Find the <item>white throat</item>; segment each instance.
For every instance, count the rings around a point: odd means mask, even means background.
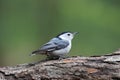
[[[63,40],[67,40],[70,44],[71,42],[73,40],[66,37],[59,37]]]

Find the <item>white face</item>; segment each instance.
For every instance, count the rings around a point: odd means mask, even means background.
[[[68,32],[66,33],[65,33],[59,36],[61,38],[65,40],[71,41],[73,39],[74,35],[73,33]]]

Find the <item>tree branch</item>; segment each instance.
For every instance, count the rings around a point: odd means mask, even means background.
[[[119,50],[110,54],[105,55],[101,56],[83,57],[78,56],[74,57],[72,57],[60,60],[59,60],[41,61],[36,63],[22,64],[21,64],[14,66],[1,67],[0,70],[0,80],[65,80],[63,79],[68,80],[120,80],[120,48]]]

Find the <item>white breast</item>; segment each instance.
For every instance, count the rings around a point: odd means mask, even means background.
[[[69,54],[69,52],[71,48],[71,41],[70,43],[66,48],[54,51],[52,54],[58,56],[62,55],[66,55],[68,52]]]

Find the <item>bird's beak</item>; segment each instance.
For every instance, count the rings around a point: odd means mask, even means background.
[[[78,34],[78,32],[73,32],[73,36],[74,35]]]

